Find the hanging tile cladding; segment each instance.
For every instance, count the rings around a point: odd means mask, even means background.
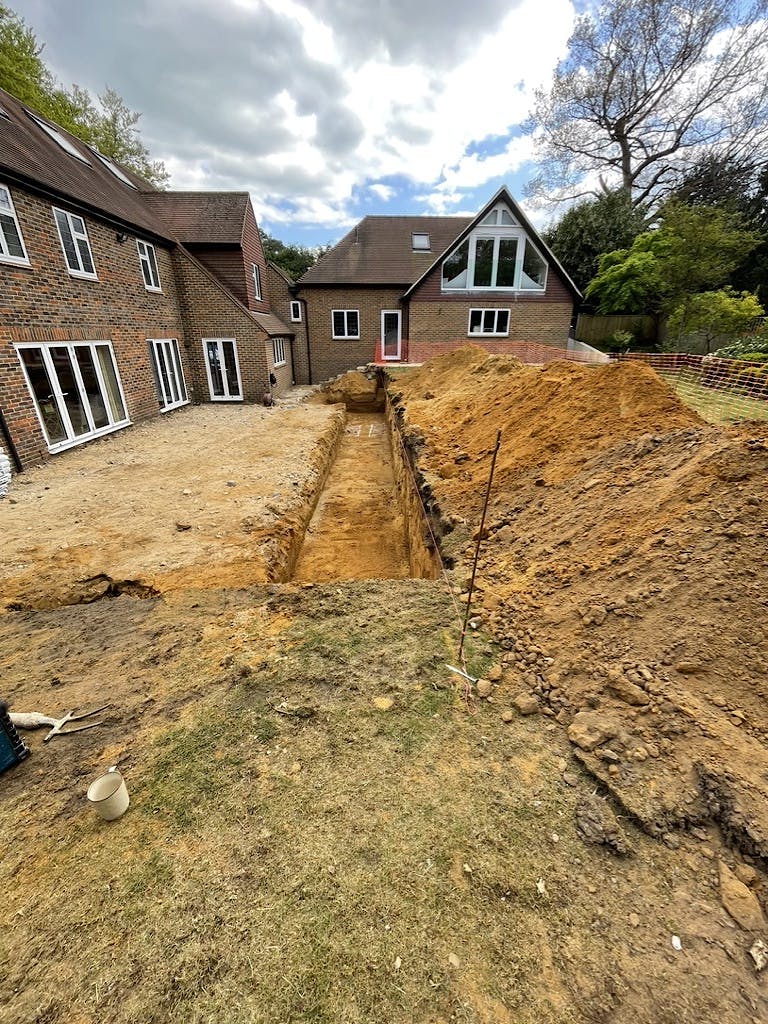
[[[306,314],[303,300],[297,300],[291,292],[288,281],[285,276],[271,264],[267,265],[267,275],[271,307],[276,316],[295,334],[291,345],[293,356],[293,373],[296,384],[310,384],[307,351]],[[290,306],[292,301],[299,301],[302,312],[302,322],[292,321],[290,317]]]
[[[197,388],[204,399],[209,397],[202,345],[202,338],[232,338],[236,340],[244,400],[261,402],[269,384],[269,371],[265,343],[267,336],[249,314],[196,259],[180,247],[174,252],[173,257],[183,314],[184,330],[188,354]]]
[[[306,299],[306,315],[309,326],[310,348],[313,383],[326,380],[346,371],[374,360],[380,336],[381,310],[398,310],[404,286],[388,288],[303,288],[298,295]],[[331,312],[335,309],[358,309],[360,319],[360,339],[333,339],[332,334]]]
[[[249,201],[244,207],[241,243],[212,245],[200,243],[186,243],[181,239],[187,249],[244,305],[257,312],[271,312],[267,266],[263,253],[256,220]],[[253,265],[258,266],[261,286],[261,298],[257,299],[252,269]]]
[[[30,261],[30,268],[0,264],[0,402],[23,461],[42,458],[48,453],[13,343],[88,340],[111,340],[126,397],[129,417],[134,423],[159,413],[159,402],[146,339],[177,337],[183,354],[183,327],[170,249],[155,244],[162,293],[145,290],[134,236],[129,234],[125,242],[116,242],[116,229],[91,216],[84,217],[98,280],[81,280],[68,275],[50,203],[13,186],[11,191]],[[189,366],[185,359],[184,369],[190,391],[194,389]],[[60,207],[82,215],[76,208],[61,202]]]

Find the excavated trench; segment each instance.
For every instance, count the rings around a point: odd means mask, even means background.
[[[395,419],[389,409],[385,412],[349,411],[334,461],[330,466],[296,559],[291,579],[300,582],[326,582],[335,580],[433,578],[438,574],[439,563],[419,495],[409,455],[401,440]]]

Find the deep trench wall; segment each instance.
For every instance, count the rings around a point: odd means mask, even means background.
[[[392,403],[387,396],[385,412],[391,442],[396,491],[405,526],[411,577],[425,579],[437,579],[440,573],[440,562],[439,553],[435,548],[407,451],[404,444]]]
[[[270,560],[269,575],[272,582],[287,582],[291,580],[308,528],[329,473],[336,459],[347,419],[346,412],[343,406],[337,405],[333,410],[326,429],[318,440],[315,471],[305,485],[300,496],[303,501],[296,514],[284,516],[275,539],[275,552]]]

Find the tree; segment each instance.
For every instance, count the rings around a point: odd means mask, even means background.
[[[295,281],[324,254],[331,248],[330,243],[324,246],[312,247],[293,245],[286,245],[259,228],[265,258],[285,270],[291,277]]]
[[[747,230],[740,216],[715,207],[689,207],[677,202],[670,202],[661,210],[659,227],[638,235],[630,248],[606,254],[600,260],[598,273],[586,290],[586,298],[597,303],[601,313],[644,313],[666,317],[690,295],[719,288],[739,264],[760,242],[760,234]]]
[[[6,6],[0,4],[0,86],[35,111],[129,168],[152,184],[161,187],[167,183],[169,177],[162,162],[150,160],[149,152],[140,139],[136,127],[140,114],[131,111],[117,93],[108,87],[96,104],[88,91],[74,84],[68,91],[59,84],[41,57],[43,46],[21,18]]]
[[[747,0],[741,5],[729,0],[604,0],[595,12],[581,15],[569,42],[569,54],[557,69],[552,89],[537,92],[530,125],[536,129],[542,173],[529,187],[529,195],[544,197],[555,188],[558,198],[581,196],[623,187],[637,206],[653,208],[676,186],[685,170],[707,153],[732,160],[765,153],[768,146],[768,78],[764,21],[768,12],[768,0]]]
[[[714,344],[718,339],[740,333],[753,326],[764,312],[755,295],[749,292],[737,292],[727,288],[722,290],[702,292],[688,296],[671,314],[668,321],[669,329],[679,340],[689,334],[698,333],[704,336],[707,354],[711,352]]]
[[[582,292],[596,273],[600,255],[610,251],[630,247],[635,237],[646,227],[643,213],[632,206],[625,191],[618,190],[593,199],[584,200],[567,210],[557,223],[543,233],[543,237]]]

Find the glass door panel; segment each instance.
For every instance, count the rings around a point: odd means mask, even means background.
[[[221,344],[223,348],[227,387],[229,396],[234,397],[240,397],[240,385],[234,345],[234,341],[225,341]]]
[[[58,401],[55,397],[41,349],[20,349],[21,359],[26,371],[29,382],[50,446],[67,440],[67,432],[58,407]]]
[[[120,422],[127,419],[125,407],[121,393],[113,358],[111,349],[109,345],[100,344],[96,346],[96,355],[104,386],[105,395],[110,413],[112,423]]]
[[[87,347],[78,345],[75,349],[76,358],[95,429],[103,428],[109,424],[109,418],[99,382],[92,351]]]
[[[75,436],[78,437],[91,432],[93,428],[89,421],[85,406],[82,399],[72,363],[69,348],[56,346],[50,349],[51,360],[61,391],[61,395]]]

